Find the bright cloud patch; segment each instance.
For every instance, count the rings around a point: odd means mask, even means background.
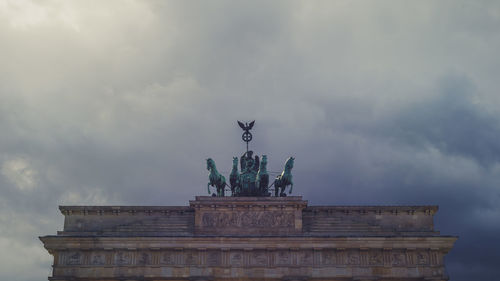
[[[16,158],[14,159],[5,161],[2,166],[1,171],[2,175],[12,182],[17,188],[23,191],[33,190],[36,186],[37,171],[32,168],[28,160],[21,158]]]

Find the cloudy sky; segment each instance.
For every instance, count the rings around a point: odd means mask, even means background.
[[[37,237],[61,230],[64,222],[57,205],[184,205],[196,195],[205,195],[207,176],[204,159],[212,156],[221,172],[230,172],[232,156],[238,156],[245,150],[236,120],[256,120],[251,147],[257,154],[268,154],[270,171],[280,171],[287,156],[295,155],[294,194],[303,196],[312,204],[362,205],[439,204],[436,226],[443,234],[461,236],[446,260],[451,280],[496,280],[500,274],[500,140],[500,1],[260,1],[0,1],[0,279],[15,281],[47,280],[52,260]]]

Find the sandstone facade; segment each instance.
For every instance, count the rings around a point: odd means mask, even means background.
[[[207,197],[201,196],[190,202],[190,207],[134,206],[61,206],[60,210],[65,216],[64,229],[55,235],[40,237],[46,249],[54,256],[53,273],[49,280],[59,281],[80,280],[303,280],[437,280],[448,280],[444,263],[444,256],[452,247],[457,238],[452,236],[444,236],[434,230],[433,217],[437,210],[437,206],[310,206],[300,197]]]

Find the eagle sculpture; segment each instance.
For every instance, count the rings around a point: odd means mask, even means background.
[[[245,131],[248,131],[252,129],[254,125],[255,121],[255,120],[249,123],[249,124],[247,123],[243,124],[242,122],[238,121],[237,121],[239,126]]]

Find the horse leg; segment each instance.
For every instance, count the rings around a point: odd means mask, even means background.
[[[290,186],[289,194],[293,193],[292,192],[293,187],[293,183],[291,183],[291,188]]]
[[[286,182],[281,189],[280,193],[280,197],[285,197],[286,195],[286,186],[287,188]]]
[[[210,183],[208,183],[207,186],[208,193],[210,196]]]
[[[221,183],[220,178],[219,178],[216,183],[215,185],[216,187],[217,196],[220,197],[221,197]]]

